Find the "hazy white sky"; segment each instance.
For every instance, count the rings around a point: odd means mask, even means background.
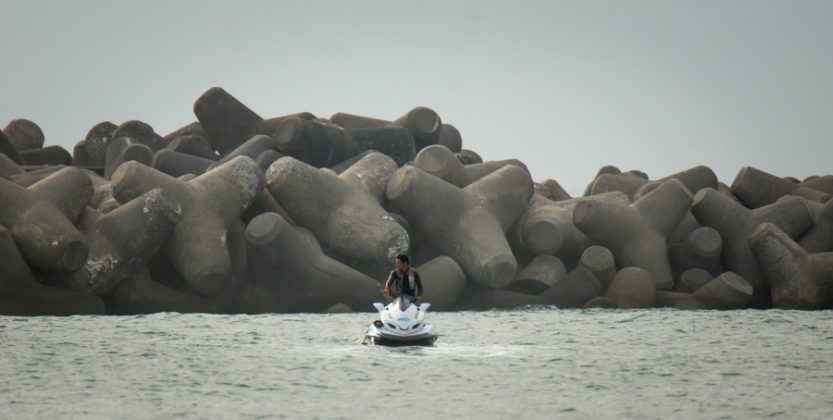
[[[43,127],[47,144],[60,144],[69,150],[98,121],[144,120],[163,135],[194,120],[193,103],[210,86],[221,86],[265,118],[306,110],[324,118],[339,111],[391,119],[418,105],[429,106],[461,131],[465,145],[489,160],[517,157],[528,165],[536,180],[555,178],[572,194],[579,195],[601,165],[613,164],[623,169],[642,169],[654,179],[701,163],[712,167],[723,182],[730,183],[741,166],[752,165],[784,177],[833,173],[833,1],[501,1],[302,1],[83,1],[1,0],[0,51],[3,61],[0,83],[0,125],[14,118],[29,118]]]

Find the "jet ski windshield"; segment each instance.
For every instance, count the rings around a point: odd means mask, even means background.
[[[397,302],[398,306],[401,311],[406,311],[409,306],[410,306],[411,302],[409,298],[404,296],[402,296],[397,298]]]

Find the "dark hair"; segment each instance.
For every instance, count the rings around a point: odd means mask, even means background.
[[[409,258],[406,254],[402,253],[397,253],[395,257],[397,259],[403,262],[403,263],[410,264],[409,259]]]

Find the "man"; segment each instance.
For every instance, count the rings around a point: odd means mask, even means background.
[[[420,277],[414,268],[410,266],[409,258],[406,254],[398,253],[395,257],[395,268],[390,274],[385,284],[383,291],[384,298],[389,298],[392,294],[394,298],[404,296],[408,298],[417,305],[421,302],[423,289]]]

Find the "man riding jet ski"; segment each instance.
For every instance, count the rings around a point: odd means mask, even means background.
[[[425,314],[431,303],[422,303],[422,285],[418,273],[410,266],[408,256],[399,252],[395,259],[396,269],[391,272],[383,290],[383,294],[387,300],[393,291],[394,300],[386,306],[376,301],[374,305],[379,313],[379,319],[370,325],[364,337],[363,344],[404,345],[432,345],[437,337],[432,324],[425,324],[424,319]]]

